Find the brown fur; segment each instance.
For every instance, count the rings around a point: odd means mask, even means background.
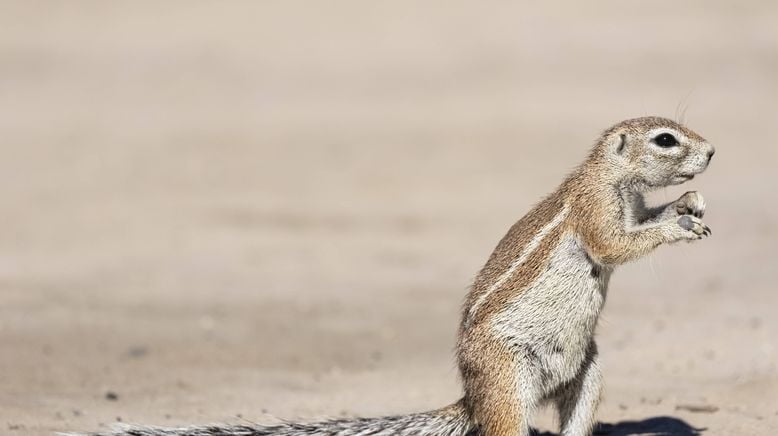
[[[563,199],[558,193],[554,193],[535,206],[530,212],[514,224],[498,244],[487,263],[478,274],[464,304],[465,312],[462,319],[462,328],[466,329],[466,324],[480,323],[487,316],[502,307],[507,300],[530,283],[543,271],[549,254],[562,232],[556,229],[546,238],[542,242],[522,266],[522,272],[513,276],[497,290],[489,296],[474,315],[469,313],[476,299],[486,291],[521,253],[537,232],[563,209]]]
[[[474,425],[480,429],[479,433],[483,435],[495,435],[510,434],[525,423],[527,418],[525,406],[515,394],[515,374],[518,363],[512,351],[506,348],[504,344],[495,338],[490,338],[488,332],[483,332],[474,343],[477,347],[461,357],[465,393],[465,405]]]

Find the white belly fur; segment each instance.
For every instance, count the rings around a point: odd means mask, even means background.
[[[542,387],[542,395],[547,395],[561,384],[571,380],[578,372],[590,348],[597,320],[605,300],[611,269],[597,265],[592,261],[575,235],[565,234],[552,254],[547,269],[500,312],[493,318],[492,325],[497,335],[505,340],[519,355],[521,364],[530,366],[529,370],[536,375]]]

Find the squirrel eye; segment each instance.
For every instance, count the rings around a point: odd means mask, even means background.
[[[654,138],[654,143],[661,147],[670,147],[675,146],[679,144],[676,138],[672,135],[668,133],[662,133]]]

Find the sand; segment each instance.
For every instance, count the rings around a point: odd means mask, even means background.
[[[166,425],[401,413],[443,406],[460,397],[453,349],[461,302],[472,279],[509,226],[580,161],[599,132],[620,119],[651,114],[681,118],[718,147],[710,170],[686,185],[656,193],[654,201],[671,200],[687,190],[700,190],[706,196],[712,239],[665,248],[616,272],[597,335],[607,384],[599,416],[609,434],[718,435],[770,435],[778,432],[777,268],[778,216],[775,193],[778,134],[778,6],[773,2],[525,4],[501,2],[351,2],[6,2],[0,15],[0,199],[0,434],[45,436],[55,431],[103,429],[117,421]],[[552,414],[545,412],[535,423],[541,430],[554,430]]]

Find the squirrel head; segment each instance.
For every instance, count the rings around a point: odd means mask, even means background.
[[[714,147],[698,134],[676,122],[662,117],[644,117],[622,121],[605,131],[595,147],[593,156],[598,165],[604,163],[608,178],[618,186],[641,192],[686,182],[706,169],[715,151]]]

